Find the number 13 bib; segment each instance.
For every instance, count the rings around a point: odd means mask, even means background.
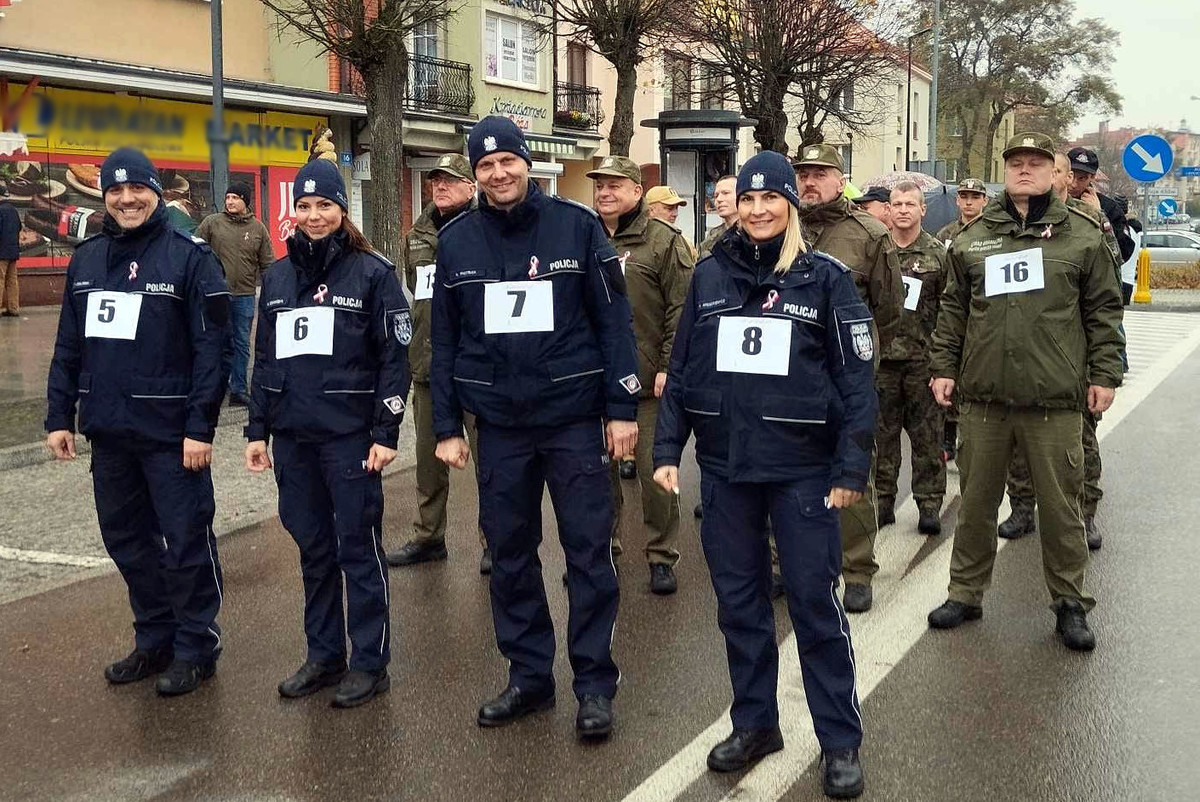
[[[986,257],[984,264],[985,270],[985,296],[990,297],[999,295],[1021,293],[1044,289],[1045,279],[1042,247],[1038,247],[1016,252],[999,254]]]
[[[716,368],[719,372],[732,372],[765,375],[787,376],[789,372],[790,344],[793,326],[790,320],[773,318],[729,316],[720,318],[718,333],[717,363]]]

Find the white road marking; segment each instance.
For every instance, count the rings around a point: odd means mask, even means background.
[[[868,613],[850,617],[857,662],[859,697],[863,702],[928,629],[926,614],[945,599],[953,537],[948,538],[905,577],[905,572],[927,540],[915,532],[918,513],[911,495],[896,511],[897,523],[884,529],[877,542],[876,557],[881,569],[873,581],[874,608]],[[1132,370],[1100,425],[1097,437],[1102,440],[1200,345],[1200,315],[1141,312],[1125,316]],[[820,754],[804,695],[794,635],[789,634],[780,645],[779,690],[780,725],[787,745],[785,750],[763,759],[722,799],[739,802],[773,802],[785,794]],[[729,734],[728,707],[724,714],[626,796],[624,802],[665,802],[679,798],[707,770],[706,757],[712,746]],[[959,494],[957,471],[948,473],[946,502],[948,506]],[[1000,521],[1008,514],[1007,498],[1000,509]],[[998,550],[1004,548],[1008,541],[999,540]]]
[[[29,550],[0,546],[0,559],[39,564],[50,564],[89,568],[114,565],[108,557],[97,557],[66,553]]]

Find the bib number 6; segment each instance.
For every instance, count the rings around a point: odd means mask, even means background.
[[[297,317],[294,324],[293,339],[298,342],[305,339],[308,334],[308,317]]]

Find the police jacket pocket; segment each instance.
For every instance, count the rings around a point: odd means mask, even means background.
[[[592,354],[583,355],[547,360],[547,368],[551,381],[560,382],[604,373],[604,367],[598,355]]]
[[[135,425],[152,439],[170,439],[182,435],[186,416],[186,402],[191,380],[186,375],[167,375],[153,377],[137,376],[131,377],[129,385],[130,409]]]
[[[258,382],[266,391],[273,393],[281,393],[284,387],[284,375],[282,371],[266,369],[256,370]]]
[[[325,372],[323,379],[323,392],[327,394],[369,395],[374,393],[375,387],[375,374],[369,371],[353,370],[330,370]]]
[[[785,424],[798,424],[821,425],[827,423],[828,400],[824,395],[804,397],[799,397],[788,395],[764,395],[761,404],[761,416],[764,421]]]
[[[490,386],[494,384],[495,366],[490,362],[461,356],[455,360],[453,379],[464,383]]]
[[[709,416],[719,416],[721,412],[722,393],[718,390],[706,389],[694,389],[690,388],[685,391],[684,398],[684,410],[694,415]]]

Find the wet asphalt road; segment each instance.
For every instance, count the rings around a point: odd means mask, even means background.
[[[569,668],[560,647],[558,709],[501,730],[481,730],[473,723],[477,704],[503,687],[506,668],[494,647],[486,581],[478,575],[470,476],[455,474],[449,562],[391,571],[394,661],[392,692],[357,711],[332,711],[328,692],[305,700],[282,701],[274,687],[303,660],[302,597],[295,547],[276,519],[220,539],[227,594],[222,616],[227,646],[215,678],[189,697],[159,700],[150,683],[110,688],[100,674],[103,664],[128,652],[131,633],[123,584],[115,574],[91,579],[0,606],[0,800],[207,800],[622,800],[725,714],[730,692],[713,599],[690,512],[697,499],[695,466],[685,473],[680,592],[670,598],[651,597],[633,526],[639,516],[635,482],[624,482],[627,498],[616,656],[625,678],[617,701],[618,729],[607,745],[583,746],[574,740]],[[1014,542],[1000,553],[983,620],[950,633],[917,630],[910,648],[885,648],[904,635],[892,621],[917,622],[944,596],[945,573],[928,571],[953,531],[955,506],[944,517],[947,535],[924,544],[908,531],[883,530],[880,545],[905,550],[870,614],[852,618],[861,674],[881,677],[863,702],[868,800],[1194,800],[1200,793],[1200,637],[1193,574],[1200,561],[1200,501],[1192,478],[1200,467],[1200,432],[1193,422],[1200,372],[1197,351],[1103,441],[1106,496],[1097,522],[1107,538],[1088,579],[1100,603],[1090,618],[1100,641],[1092,655],[1070,654],[1055,639],[1035,538]],[[810,752],[789,735],[788,748],[747,775],[687,774],[666,777],[657,799],[820,800],[818,770]],[[414,502],[411,470],[386,479],[388,546],[403,541]],[[562,563],[546,502],[545,583],[560,636],[566,630]]]

